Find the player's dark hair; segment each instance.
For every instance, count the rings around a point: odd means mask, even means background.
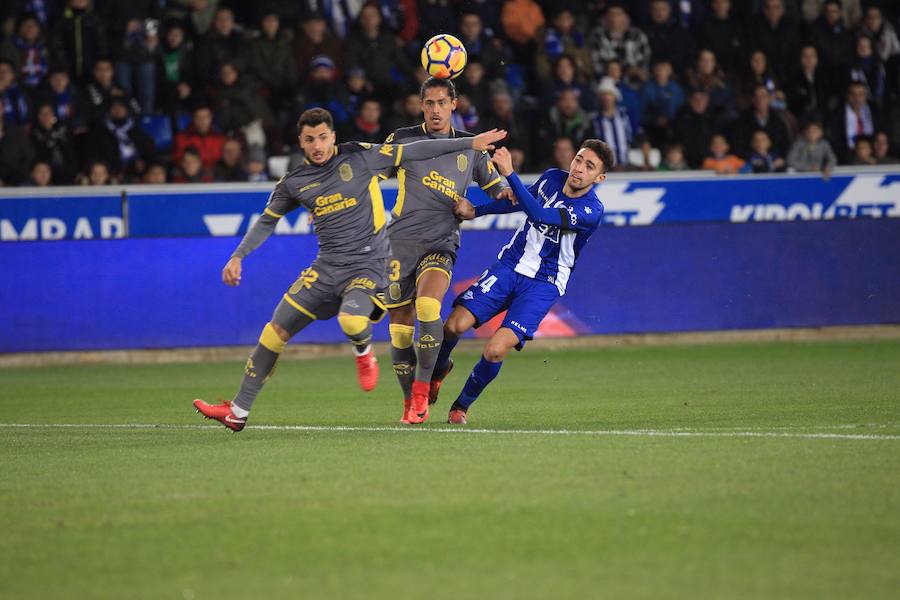
[[[434,77],[430,77],[422,83],[419,94],[420,100],[424,100],[427,89],[438,88],[445,88],[448,96],[452,99],[456,99],[458,98],[456,87],[450,79],[439,79]]]
[[[600,159],[602,163],[601,168],[601,173],[605,173],[615,165],[615,156],[610,146],[606,143],[598,139],[586,139],[581,146],[582,149],[586,148],[592,150]]]
[[[303,126],[315,127],[320,124],[325,123],[330,130],[334,130],[333,118],[330,112],[321,108],[312,108],[303,112],[297,122],[297,128],[298,136],[302,131]]]

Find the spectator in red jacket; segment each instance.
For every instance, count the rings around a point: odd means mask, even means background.
[[[191,125],[176,135],[174,144],[173,159],[176,164],[180,164],[185,151],[188,147],[192,146],[197,150],[204,168],[212,170],[215,166],[216,162],[221,158],[223,145],[225,140],[222,134],[213,129],[213,113],[210,107],[205,105],[200,105],[193,110]]]

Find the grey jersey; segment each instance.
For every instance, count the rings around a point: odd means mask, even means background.
[[[397,170],[398,186],[398,198],[392,213],[392,220],[388,227],[390,239],[429,242],[449,242],[459,246],[459,222],[453,214],[453,207],[459,198],[464,197],[473,179],[491,196],[495,197],[508,186],[491,163],[489,153],[468,149],[421,160],[407,161]],[[388,137],[387,142],[406,143],[420,140],[473,137],[470,133],[452,129],[449,135],[429,134],[424,123],[419,126],[398,129]]]
[[[302,205],[310,212],[319,243],[319,256],[344,264],[353,262],[361,258],[382,258],[389,255],[390,247],[384,230],[385,218],[383,202],[377,175],[401,164],[401,160],[418,160],[445,152],[456,152],[472,146],[469,139],[454,140],[437,140],[408,144],[367,144],[356,141],[335,146],[335,155],[323,165],[315,165],[305,161],[280,180],[270,196],[264,213],[245,236],[233,255],[243,258],[261,244],[274,230],[277,220]]]

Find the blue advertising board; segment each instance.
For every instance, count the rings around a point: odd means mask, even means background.
[[[827,180],[819,175],[785,175],[716,177],[694,172],[684,176],[614,174],[596,190],[605,207],[604,224],[624,226],[703,222],[730,222],[811,221],[853,218],[900,218],[900,171],[844,170]],[[52,189],[53,196],[42,196],[43,190],[0,191],[0,241],[76,239],[106,239],[120,237],[241,236],[261,213],[274,184],[212,184],[199,186],[131,186],[94,195],[84,195],[84,188]],[[463,225],[466,230],[506,230],[518,228],[524,218],[521,214],[489,215]],[[308,214],[301,210],[288,214],[279,224],[275,234],[304,235],[312,232]],[[397,196],[396,180],[381,184],[386,207],[392,208]],[[467,193],[476,204],[488,200],[476,186]],[[121,193],[125,191],[127,210],[123,212]]]
[[[567,292],[543,323],[539,335],[566,336],[590,333],[658,332],[900,323],[900,219],[856,219],[814,222],[784,222],[751,224],[697,223],[666,226],[601,228],[584,249]],[[1,245],[0,259],[6,284],[0,288],[0,352],[100,349],[187,347],[254,343],[283,292],[315,257],[316,242],[313,236],[275,236],[246,260],[240,288],[223,286],[219,274],[238,239],[210,237],[36,242]],[[457,293],[491,264],[511,233],[504,231],[469,232],[461,248],[452,290]],[[335,320],[311,324],[294,342],[338,342],[344,339]],[[387,323],[376,325],[376,339],[388,340]],[[488,323],[478,334],[490,334],[493,325]]]

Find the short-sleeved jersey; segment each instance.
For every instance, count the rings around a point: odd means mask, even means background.
[[[315,165],[306,161],[281,178],[269,198],[264,212],[276,219],[301,206],[309,210],[318,239],[320,256],[327,256],[330,260],[349,263],[361,257],[387,257],[390,250],[384,226],[385,222],[384,206],[377,175],[387,169],[399,165],[402,152],[395,144],[375,145],[352,142],[336,145],[334,156],[324,165]]]
[[[593,232],[599,226],[604,208],[593,189],[578,198],[570,198],[564,195],[563,188],[569,173],[559,169],[549,169],[529,188],[529,192],[544,208],[557,208],[565,211],[567,220],[565,228],[534,222],[529,218],[516,232],[510,241],[499,253],[498,260],[523,275],[555,284],[563,296],[578,255]]]
[[[494,167],[487,152],[467,149],[460,151],[418,161],[407,161],[397,170],[398,186],[398,198],[392,213],[392,220],[388,227],[388,234],[392,240],[414,240],[422,242],[450,242],[458,247],[460,238],[459,221],[453,214],[453,207],[459,198],[464,197],[470,184],[473,180],[493,198],[508,186]],[[450,135],[430,134],[424,124],[417,126],[398,129],[387,138],[388,143],[406,143],[429,139],[472,137],[472,133],[451,129]]]

